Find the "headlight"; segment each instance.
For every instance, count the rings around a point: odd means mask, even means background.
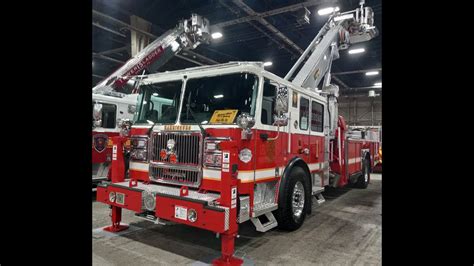
[[[136,150],[132,150],[130,154],[131,159],[134,160],[146,161],[147,159],[147,150],[140,150],[134,149]]]
[[[222,163],[222,152],[221,152],[219,144],[222,140],[212,139],[206,139],[204,145],[204,165],[207,167],[215,167],[220,168]]]
[[[204,162],[205,166],[212,167],[221,167],[222,161],[222,155],[219,151],[219,153],[208,153],[204,154]]]
[[[115,202],[116,195],[115,192],[110,192],[109,195],[109,201],[111,202]]]
[[[143,149],[147,148],[147,142],[148,142],[146,138],[142,138],[132,137],[131,140],[131,144],[133,149]]]
[[[188,212],[188,220],[191,222],[195,222],[197,219],[197,212],[193,209],[189,209]]]
[[[251,161],[252,157],[252,153],[250,149],[244,148],[246,149],[242,149],[239,153],[239,158],[242,162],[247,163]]]
[[[143,203],[145,207],[148,211],[154,211],[156,206],[156,199],[154,194],[150,192],[147,191],[143,191],[142,195],[143,199]]]
[[[147,138],[139,137],[132,137],[131,140],[131,149],[130,156],[132,160],[146,161],[147,159],[147,152],[148,140]]]

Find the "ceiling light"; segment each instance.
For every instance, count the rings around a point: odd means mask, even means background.
[[[353,18],[353,14],[346,14],[344,15],[338,16],[334,18],[334,21],[338,21],[347,19],[351,19]]]
[[[218,32],[214,32],[216,33],[212,33],[211,36],[213,39],[218,39],[222,37],[223,36],[222,33]]]
[[[263,66],[271,66],[273,63],[270,61],[266,61],[268,62],[264,62]]]
[[[380,73],[377,71],[368,71],[370,72],[366,72],[365,75],[368,76],[378,75]]]
[[[320,9],[318,11],[318,15],[322,16],[325,15],[331,14],[331,13],[339,11],[339,7],[333,8],[335,7],[330,7],[326,8]]]
[[[225,96],[221,94],[218,95],[214,95],[214,98],[219,99],[217,98],[222,98]]]
[[[365,52],[365,49],[363,48],[359,48],[357,49],[353,49],[348,51],[349,54],[356,54]]]
[[[382,82],[378,82],[373,85],[376,87],[382,87]]]

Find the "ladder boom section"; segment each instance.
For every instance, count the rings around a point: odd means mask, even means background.
[[[209,20],[196,14],[192,14],[191,19],[184,20],[180,21],[176,28],[169,30],[155,40],[130,59],[122,66],[93,88],[93,93],[102,93],[115,90],[118,91],[135,75],[139,75],[146,69],[151,72],[156,70],[170,60],[173,56],[177,54],[183,49],[194,49],[202,43],[209,43],[210,36],[209,27]]]
[[[339,58],[339,50],[347,49],[351,44],[368,41],[375,37],[378,33],[373,23],[373,10],[369,7],[363,7],[363,0],[360,7],[352,11],[341,13],[333,13],[314,39],[290,70],[284,78],[291,81],[298,86],[312,90],[315,90],[323,78],[325,78],[324,83],[321,89],[330,85],[331,78],[330,75],[332,61]]]
[[[331,47],[337,46],[338,37],[339,33],[343,28],[339,25],[331,28],[327,31],[325,35],[315,48],[305,63],[297,74],[294,78],[292,82],[303,88],[309,88],[313,89],[317,86],[328,71],[331,64],[332,60],[337,59],[339,56],[337,49],[334,51],[334,55],[331,55]]]

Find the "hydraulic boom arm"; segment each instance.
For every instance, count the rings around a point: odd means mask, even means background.
[[[286,80],[290,80],[298,86],[315,90],[325,76],[326,77],[323,85],[321,89],[330,85],[330,72],[332,61],[339,58],[338,50],[347,49],[350,44],[368,41],[377,35],[377,31],[373,25],[373,10],[369,7],[363,7],[364,1],[361,1],[360,7],[352,11],[341,13],[333,13],[323,27],[294,65],[285,77]],[[293,78],[293,75],[299,68],[299,70]]]
[[[176,28],[166,32],[130,59],[121,67],[104,80],[98,84],[93,89],[94,93],[110,91],[114,90],[119,91],[129,81],[132,76],[141,74],[146,69],[152,72],[162,66],[183,49],[195,49],[200,43],[209,43],[209,20],[196,14],[192,14],[191,19],[180,21]]]

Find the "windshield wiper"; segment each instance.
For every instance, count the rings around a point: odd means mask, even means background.
[[[191,115],[193,121],[196,122],[196,123],[199,127],[201,132],[204,137],[208,136],[207,132],[205,130],[202,126],[201,123],[199,123],[196,119],[195,114],[190,107],[188,103],[187,108],[187,113],[188,111]]]

